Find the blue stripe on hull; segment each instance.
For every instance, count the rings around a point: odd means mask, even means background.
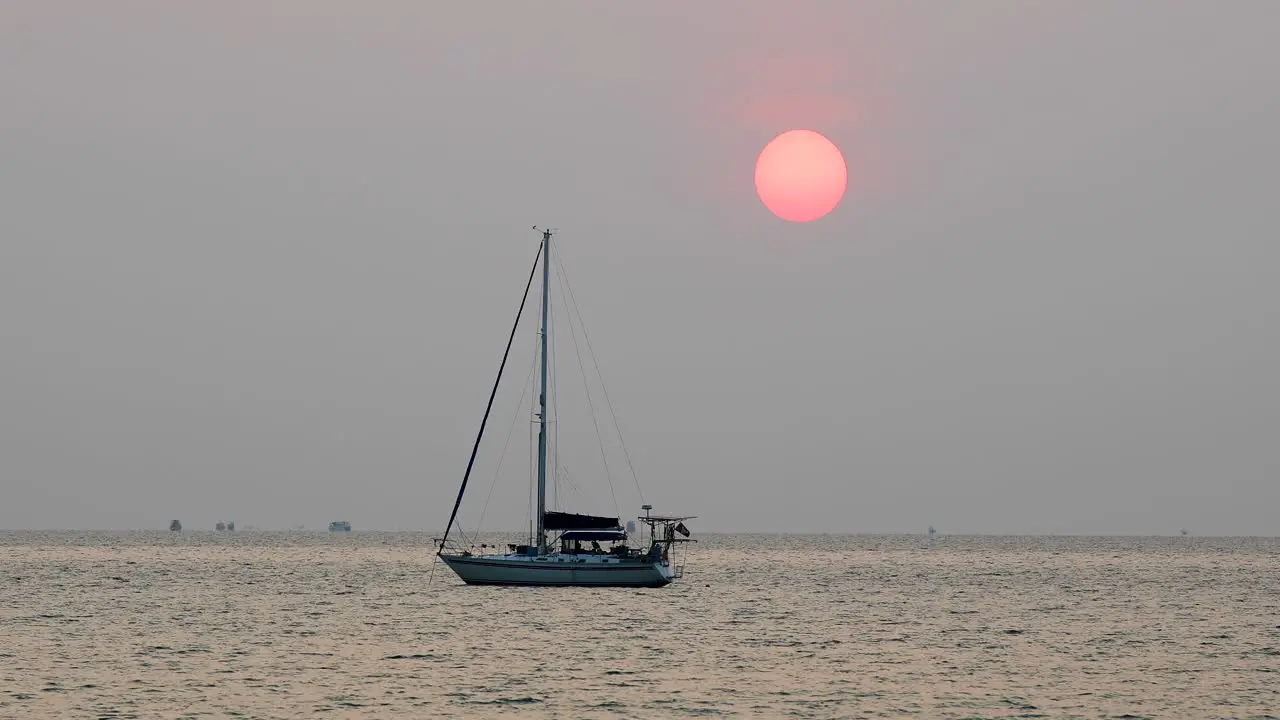
[[[666,579],[645,583],[609,582],[596,583],[586,582],[563,582],[513,581],[494,581],[468,580],[464,579],[464,583],[468,585],[487,586],[515,586],[538,587],[624,587],[657,588],[667,586],[671,581]]]
[[[447,563],[476,567],[493,567],[507,569],[515,568],[522,570],[531,569],[541,571],[579,571],[588,570],[594,572],[633,572],[638,569],[651,568],[651,565],[641,563],[625,564],[597,564],[587,565],[574,562],[558,562],[522,563],[518,565],[513,565],[509,563],[480,561],[476,560],[461,560],[449,559]]]

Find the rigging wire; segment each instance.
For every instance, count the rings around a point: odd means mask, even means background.
[[[536,465],[536,444],[534,430],[536,424],[532,416],[533,412],[531,407],[531,412],[529,424],[529,462],[527,463],[528,473],[529,498],[525,510],[526,520],[529,529],[528,536],[528,544],[532,545],[534,536],[536,532],[533,508],[536,503],[535,493],[536,489],[535,469]]]
[[[538,265],[538,260],[549,247],[544,238],[536,255],[527,283],[500,365],[480,426],[451,514],[438,547],[438,553],[443,552],[450,530],[455,522],[469,479],[498,388],[518,327]],[[543,258],[544,262],[550,258]]]
[[[551,248],[556,260],[556,267],[567,293],[570,304],[577,315],[578,323],[582,330],[587,347],[601,385],[603,395],[617,434],[634,483],[642,504],[644,504],[644,495],[641,489],[631,456],[619,425],[613,405],[609,397],[598,362],[594,353],[585,322],[581,314],[580,309],[574,298],[565,267],[558,249]]]
[[[561,489],[559,473],[559,428],[558,379],[556,373],[556,352],[558,348],[554,339],[555,313],[554,305],[548,315],[548,327],[545,340],[550,343],[550,372],[548,378],[549,389],[548,422],[550,426],[549,431],[552,450],[551,470],[555,504],[552,507],[563,509],[561,501]]]
[[[498,458],[498,463],[476,527],[476,539],[481,530],[494,489],[501,470],[514,429],[519,419],[525,398],[528,394],[531,379],[536,363],[537,356],[535,347],[535,352],[531,360],[524,383],[521,396],[507,433],[502,450]],[[474,546],[474,539],[471,544]]]
[[[600,450],[600,454],[616,513],[621,514],[612,480],[610,471],[599,426],[591,396],[589,385],[576,335],[571,315],[569,324],[570,336],[578,363],[583,379],[584,387],[587,397],[587,403]],[[566,284],[564,276],[557,262],[557,274],[562,284]]]
[[[582,488],[575,483],[571,476],[567,466],[563,468],[565,482],[568,484],[569,488],[573,495],[580,497],[585,494]]]

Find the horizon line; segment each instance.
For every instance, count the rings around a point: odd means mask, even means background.
[[[426,534],[441,533],[438,529],[410,529],[366,528],[334,533],[324,527],[280,528],[264,528],[250,525],[238,527],[231,531],[208,528],[185,528],[180,531],[172,531],[165,527],[129,528],[85,528],[63,527],[29,528],[0,528],[0,533],[69,533],[73,532],[94,533],[170,533],[174,532],[224,534],[249,533],[305,533],[332,534],[367,533],[402,534],[415,533]],[[1149,533],[1045,532],[939,532],[932,537],[1115,537],[1138,538],[1146,537],[1173,538],[1182,537],[1238,539],[1245,538],[1280,538],[1280,535],[1244,534]],[[832,531],[823,530],[803,531],[780,530],[714,530],[697,532],[693,535],[714,536],[748,535],[775,536],[915,537],[931,537],[927,531]],[[488,535],[521,535],[526,531],[495,530],[482,533]]]

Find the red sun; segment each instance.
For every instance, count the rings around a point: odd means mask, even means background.
[[[847,182],[847,169],[843,155],[833,143],[821,134],[810,130],[797,129],[782,133],[769,142],[758,157],[755,172],[755,183],[758,195],[768,209],[782,219],[802,223],[818,219],[830,213],[839,203],[845,193]]]

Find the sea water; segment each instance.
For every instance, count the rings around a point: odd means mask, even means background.
[[[271,718],[604,717],[931,718],[1256,718],[1280,716],[1280,540],[1253,538],[694,535],[683,580],[663,589],[512,588],[463,586],[444,565],[433,566],[430,533],[184,532],[0,532],[0,718]]]

